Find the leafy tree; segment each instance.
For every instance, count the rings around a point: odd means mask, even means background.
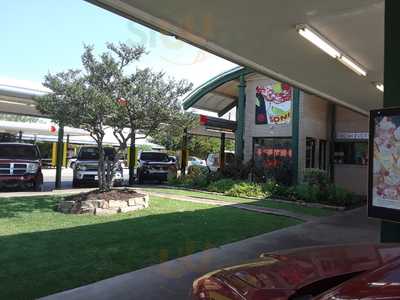
[[[185,128],[190,129],[194,127],[198,124],[198,117],[191,113],[185,112],[176,115],[174,122],[166,123],[162,124],[161,129],[153,134],[152,138],[162,145],[168,150],[176,151],[181,149],[182,145],[182,140]]]
[[[99,153],[99,164],[98,168],[99,186],[100,191],[106,191],[110,189],[112,177],[112,174],[106,172],[106,166],[103,146],[103,142],[108,119],[117,95],[115,91],[123,77],[123,69],[131,62],[140,58],[145,52],[143,47],[129,48],[122,44],[120,44],[119,48],[125,52],[124,59],[118,60],[112,55],[118,47],[113,44],[106,44],[110,52],[103,53],[98,60],[93,53],[94,48],[90,46],[85,46],[83,54],[81,58],[83,70],[71,70],[54,74],[49,74],[45,77],[44,85],[53,91],[51,93],[37,99],[37,107],[39,111],[50,116],[56,122],[61,126],[70,126],[79,127],[88,131],[97,144]]]
[[[44,96],[36,98],[36,108],[41,112],[49,116],[52,120],[54,122],[62,126],[74,125],[78,123],[80,115],[76,113],[78,112],[76,105],[80,91],[80,85],[75,81],[84,81],[79,78],[80,70],[68,70],[68,71],[55,74],[48,74],[45,76],[43,85],[49,88],[51,88],[52,92]]]
[[[176,81],[172,79],[166,79],[163,72],[155,73],[148,69],[138,70],[133,74],[125,79],[118,88],[118,100],[114,104],[113,112],[108,120],[108,124],[113,128],[115,137],[118,139],[122,149],[126,149],[128,140],[132,140],[134,146],[137,131],[143,134],[142,138],[155,135],[159,132],[165,129],[167,124],[176,124],[181,123],[182,115],[179,98],[188,92],[193,87],[186,80]],[[126,131],[127,127],[131,131]]]
[[[190,113],[182,113],[173,124],[165,124],[161,130],[151,136],[159,143],[168,149],[166,150],[177,151],[181,150],[182,144],[182,140],[184,132],[184,128],[188,128],[189,130],[197,126],[199,123],[197,115]],[[189,155],[198,157],[204,159],[208,153],[216,153],[220,151],[220,139],[215,137],[210,137],[194,135],[190,135],[188,146]],[[234,142],[230,140],[226,140],[225,146],[227,151],[234,150]]]
[[[186,81],[176,81],[172,79],[165,79],[164,73],[156,73],[148,69],[130,71],[130,65],[146,53],[142,46],[131,47],[123,43],[116,44],[108,43],[106,52],[102,53],[98,58],[94,55],[92,46],[85,46],[82,59],[83,70],[70,70],[53,75],[48,73],[43,84],[54,92],[37,99],[37,106],[38,110],[50,116],[56,123],[82,128],[88,131],[97,144],[99,151],[99,166],[98,170],[100,191],[107,191],[111,188],[115,165],[118,161],[119,155],[115,156],[114,160],[105,162],[103,143],[106,128],[111,127],[115,136],[119,142],[118,155],[126,149],[128,140],[135,141],[137,132],[144,133],[145,137],[157,131],[163,123],[173,122],[176,116],[180,114],[179,97],[191,90],[191,85]]]
[[[197,136],[193,136],[189,139],[188,150],[190,155],[198,157],[202,159],[206,158],[207,154],[212,153],[216,153],[220,152],[220,138],[213,137]],[[225,143],[225,151],[234,151],[234,142],[227,139]]]

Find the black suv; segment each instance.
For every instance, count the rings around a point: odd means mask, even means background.
[[[168,174],[171,173],[176,174],[177,171],[175,163],[166,153],[146,151],[147,152],[141,152],[139,156],[139,165],[137,171],[137,178],[139,183],[142,184],[146,180],[157,180],[160,182],[168,180]]]

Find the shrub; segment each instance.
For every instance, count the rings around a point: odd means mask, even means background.
[[[253,180],[256,182],[261,183],[263,183],[267,181],[266,176],[264,168],[265,167],[261,164],[254,164],[252,171]]]
[[[191,187],[198,188],[205,188],[207,187],[209,183],[207,179],[207,176],[202,174],[192,178],[191,181]]]
[[[188,187],[192,187],[193,183],[193,179],[185,175],[183,176],[182,176],[171,178],[168,179],[168,183],[169,185],[178,186]]]
[[[267,182],[262,185],[262,190],[267,194],[270,196],[276,197],[291,198],[291,197],[293,193],[292,187],[288,187],[281,184],[280,184],[274,180],[268,180]]]
[[[299,200],[302,200],[306,202],[316,202],[329,205],[336,206],[352,207],[360,202],[353,194],[340,187],[336,186],[332,184],[327,185],[325,189],[321,189],[315,184],[302,183],[304,184],[297,185],[294,189],[294,197]]]
[[[175,177],[176,176],[172,177],[168,177],[168,185],[177,186],[181,185],[181,181],[180,177]]]
[[[261,185],[255,183],[245,182],[239,182],[234,184],[231,188],[224,193],[225,194],[229,196],[240,197],[256,197],[260,198],[265,196],[265,194],[262,189]]]
[[[252,171],[253,163],[250,161],[244,164],[242,160],[236,159],[231,162],[227,163],[221,172],[222,174],[225,178],[229,178],[237,180],[248,180]]]
[[[229,196],[240,197],[255,197],[260,198],[266,196],[266,192],[264,192],[260,184],[244,181],[240,181],[234,180],[230,178],[224,178],[226,179],[221,179],[210,183],[207,189],[208,191],[222,193]]]
[[[179,177],[171,178],[168,179],[168,183],[171,185],[190,187],[197,188],[205,188],[207,187],[209,182],[207,177],[209,172],[208,168],[203,166],[192,166],[188,168],[188,173],[187,175],[183,175]]]
[[[320,202],[323,197],[322,193],[318,186],[305,183],[297,185],[294,189],[294,195],[298,200],[302,200],[306,202]]]
[[[327,172],[319,169],[307,169],[304,173],[304,175],[303,182],[310,185],[315,185],[319,187],[320,189],[324,189],[327,188],[330,183],[330,180],[328,175]]]
[[[333,185],[332,184],[329,188],[327,197],[327,201],[332,205],[343,206],[348,207],[352,206],[357,199],[356,199],[355,195],[349,192],[343,188]]]
[[[196,165],[188,167],[188,175],[192,176],[205,175],[205,176],[208,175],[209,171],[208,167],[205,166]]]
[[[227,191],[233,187],[235,185],[236,181],[232,180],[234,179],[221,179],[217,181],[213,182],[207,187],[208,191],[215,192],[223,193]]]
[[[273,180],[277,182],[282,185],[289,186],[292,184],[293,180],[293,167],[292,162],[290,158],[282,158],[278,159],[274,158],[270,158],[270,163],[274,165],[274,167],[265,168],[263,172],[264,172],[264,178],[269,180]]]
[[[222,173],[220,172],[209,172],[208,176],[207,174],[207,179],[209,183],[211,183],[219,180],[224,179],[224,177]]]

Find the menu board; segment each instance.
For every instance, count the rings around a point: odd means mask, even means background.
[[[370,159],[369,170],[368,213],[368,216],[400,222],[400,108],[391,108],[371,111],[370,118],[370,132],[369,155]]]

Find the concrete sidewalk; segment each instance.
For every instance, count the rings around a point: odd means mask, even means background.
[[[366,219],[366,209],[362,208],[344,213],[339,216],[323,218],[296,226],[272,232],[181,258],[101,281],[82,287],[46,297],[41,299],[52,300],[82,300],[95,299],[99,300],[112,299],[135,299],[158,300],[172,299],[176,300],[187,299],[194,279],[210,271],[226,266],[236,265],[258,257],[261,253],[276,250],[317,245],[341,244],[346,243],[373,243],[379,241],[379,221]]]

